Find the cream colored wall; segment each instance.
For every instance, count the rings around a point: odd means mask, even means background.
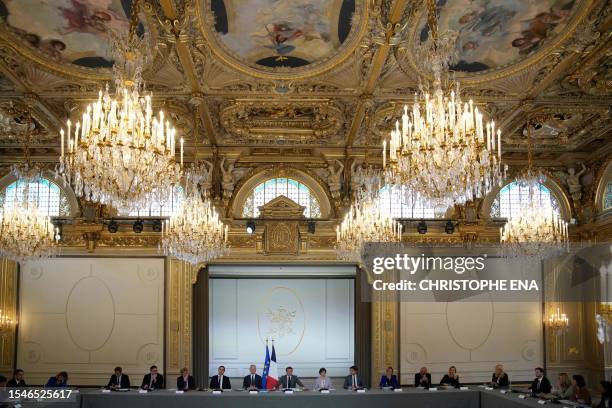
[[[22,267],[20,277],[20,308],[17,365],[25,370],[28,382],[32,384],[41,384],[50,376],[61,370],[68,371],[71,384],[88,385],[104,385],[116,365],[121,365],[126,373],[130,375],[133,384],[139,383],[151,364],[164,365],[164,258],[84,258],[59,258],[27,263]]]
[[[402,383],[412,384],[414,375],[421,366],[427,366],[432,375],[432,381],[438,383],[450,365],[456,365],[462,382],[489,382],[495,365],[502,362],[512,382],[532,380],[534,367],[543,365],[543,352],[541,304],[536,302],[513,303],[509,302],[480,302],[428,303],[405,302],[400,304],[400,360]]]

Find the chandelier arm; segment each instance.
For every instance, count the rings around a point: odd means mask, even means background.
[[[425,0],[427,7],[427,20],[429,28],[430,33],[434,42],[435,47],[438,37],[438,26],[437,11],[436,0]]]
[[[140,0],[133,0],[132,3],[130,19],[129,34],[129,40],[131,41],[137,34],[137,29],[139,20],[138,19],[138,15],[140,4]]]

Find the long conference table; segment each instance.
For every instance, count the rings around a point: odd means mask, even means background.
[[[45,406],[59,408],[108,408],[186,408],[196,407],[217,408],[289,408],[313,407],[322,408],[369,408],[373,407],[390,408],[504,408],[542,407],[538,398],[521,398],[521,394],[508,392],[504,394],[497,390],[486,390],[480,387],[471,387],[466,390],[453,389],[432,391],[410,388],[406,388],[401,392],[385,390],[368,390],[364,393],[342,390],[331,391],[328,395],[313,391],[304,391],[287,394],[280,392],[262,392],[255,394],[239,391],[227,391],[221,394],[214,394],[210,392],[194,391],[178,394],[173,390],[159,390],[147,393],[140,393],[136,390],[125,392],[104,392],[98,389],[81,389],[73,402],[54,402],[43,405],[39,402],[21,401],[21,408]],[[561,403],[558,407],[577,406],[570,403]]]

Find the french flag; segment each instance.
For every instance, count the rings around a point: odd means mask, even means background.
[[[277,365],[275,349],[273,343],[272,348],[272,353],[270,357],[268,345],[266,343],[266,354],[262,379],[262,388],[267,389],[275,389],[278,385],[279,382],[278,377]]]

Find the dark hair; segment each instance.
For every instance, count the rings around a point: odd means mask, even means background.
[[[114,371],[117,372],[117,371],[122,372],[122,368],[119,366],[118,366],[114,368]]]
[[[394,371],[393,367],[392,366],[388,366],[387,369],[387,370],[391,369],[389,370]]]
[[[62,371],[58,373],[56,377],[63,376],[61,377],[65,377],[64,378],[67,383],[68,379],[68,373],[66,371]]]
[[[603,389],[606,396],[608,396],[612,395],[612,383],[609,381],[608,381],[602,380],[604,381],[600,381],[600,383]]]
[[[286,371],[290,369],[293,370],[293,367],[289,366],[287,366],[285,370]]]
[[[150,370],[156,369],[159,368],[155,365],[152,365],[150,368]]]
[[[218,369],[223,368],[225,371],[225,366],[221,365],[218,367]]]
[[[572,376],[573,379],[576,383],[577,387],[582,388],[586,387],[586,383],[584,378],[582,375],[578,374]]]
[[[4,376],[0,375],[0,383],[5,383],[7,382],[7,378]]]
[[[22,373],[25,371],[21,369],[15,369],[13,373],[14,376],[18,375],[21,372]]]
[[[543,373],[544,373],[544,369],[541,367],[537,367],[536,366],[535,371],[539,371]]]
[[[321,373],[325,372],[325,374],[327,370],[324,368],[320,368],[319,373],[319,374],[323,374]]]
[[[355,371],[359,371],[358,370],[357,366],[354,365],[349,368]]]

